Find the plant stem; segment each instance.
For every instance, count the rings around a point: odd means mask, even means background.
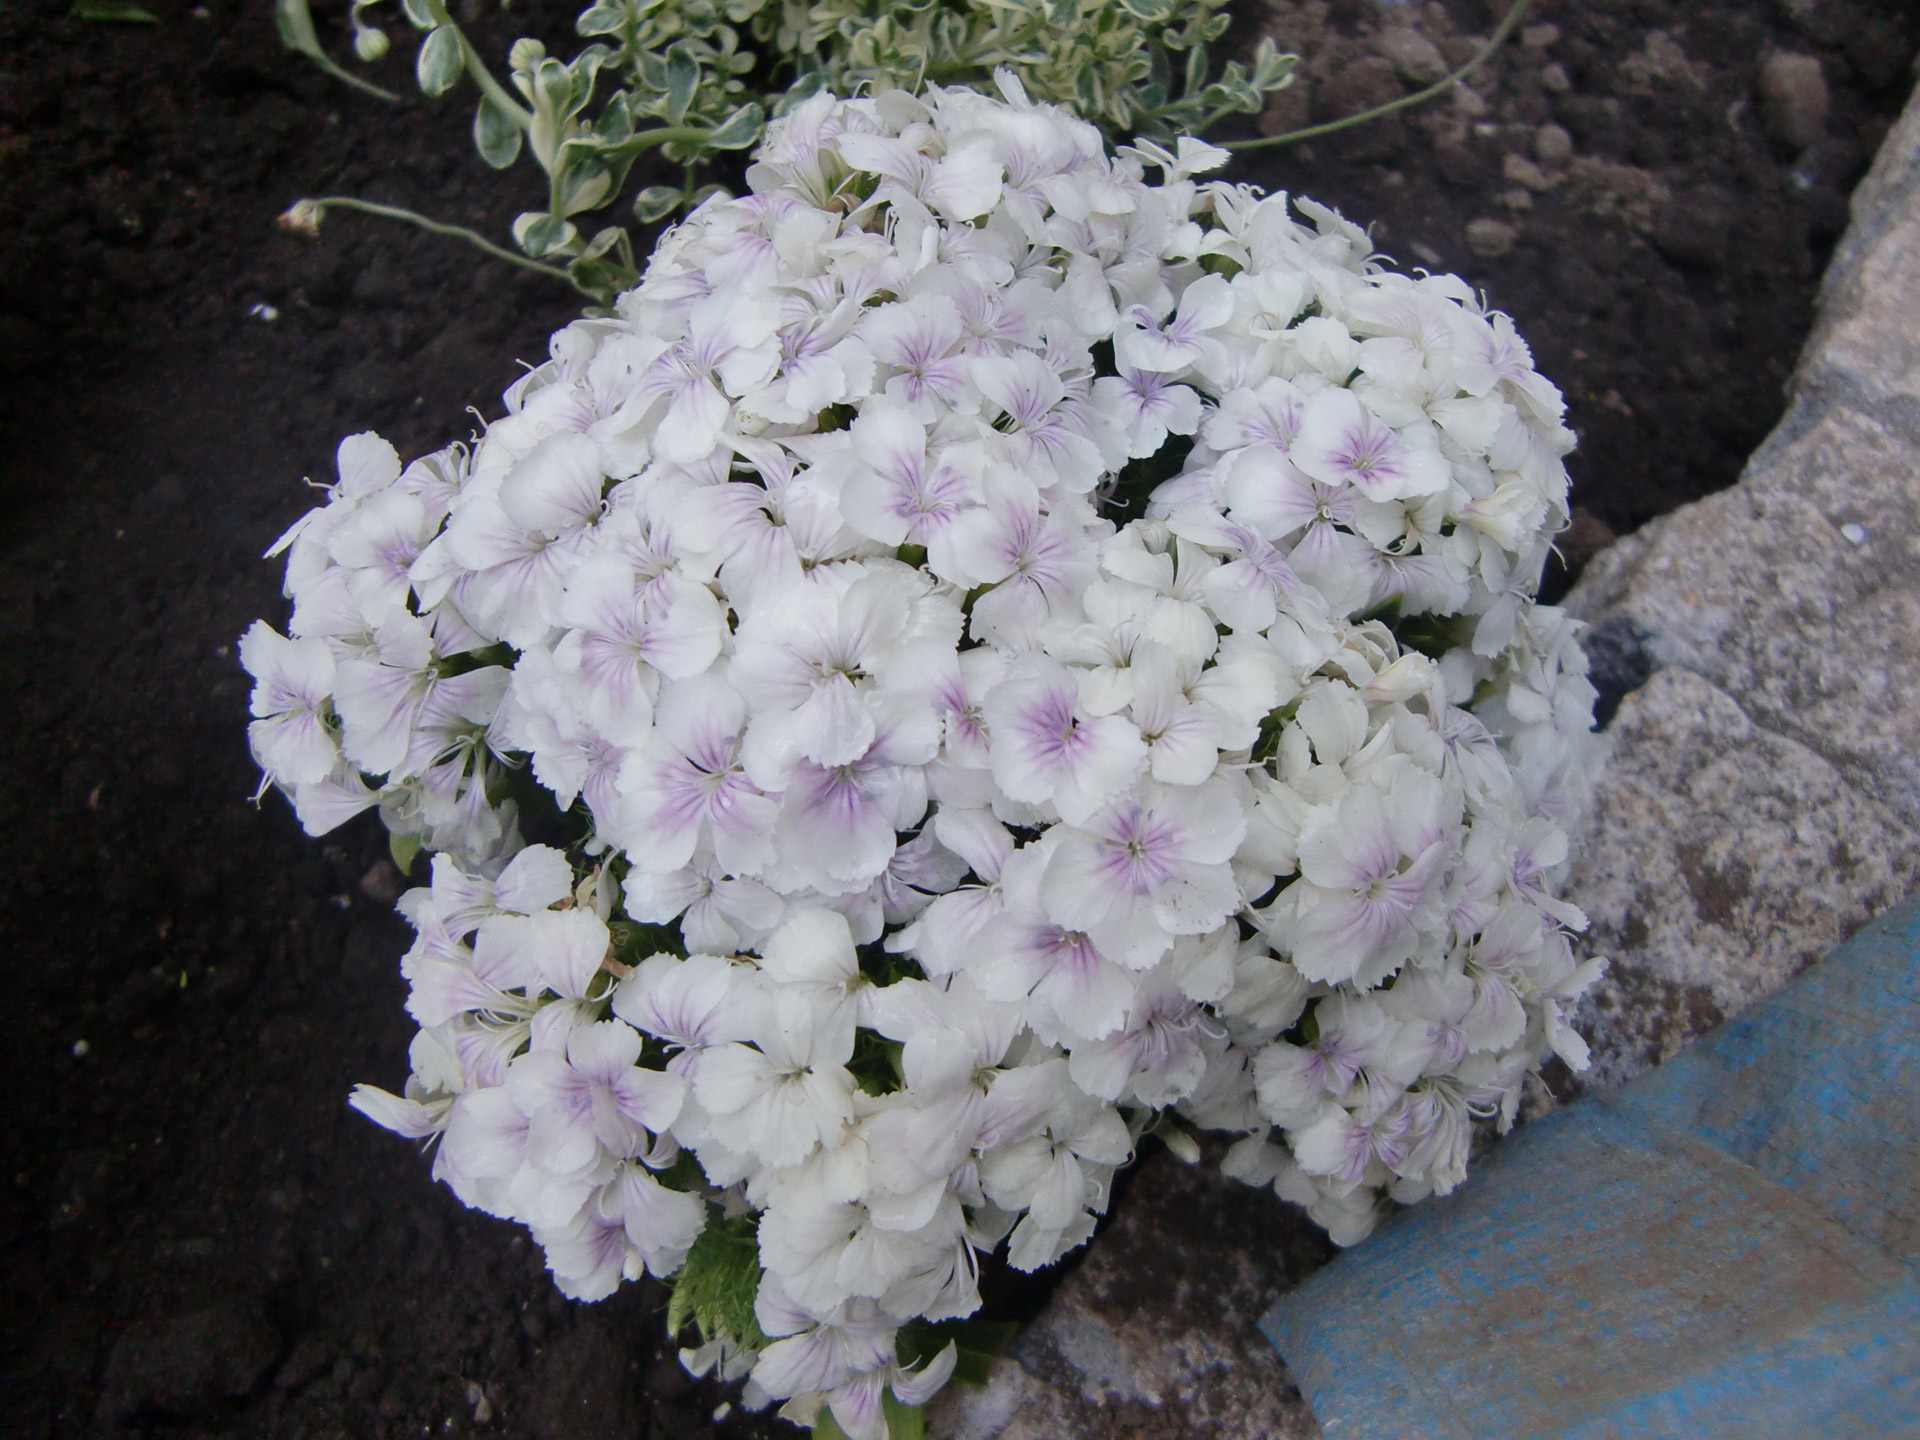
[[[1238,152],[1283,145],[1336,132],[1417,105],[1437,96],[1471,75],[1500,48],[1520,21],[1533,0],[1516,0],[1486,45],[1457,70],[1425,89],[1347,117],[1275,136],[1225,142],[1222,148]]]
[[[533,260],[496,245],[474,230],[433,220],[407,209],[354,198],[335,196],[306,201],[316,209],[316,219],[327,210],[337,208],[405,222],[435,234],[462,239],[491,256],[523,269],[559,280],[592,299],[599,299],[594,294],[578,285],[566,269]]]
[[[493,77],[476,49],[449,15],[443,0],[427,0],[428,13],[438,25],[450,28],[460,44],[465,68],[485,97],[523,131],[530,130],[533,118],[532,112],[522,105]]]
[[[337,63],[323,51],[308,52],[308,58],[330,76],[363,92],[391,103],[403,103],[403,97],[353,73]]]
[[[278,0],[275,9],[276,25],[284,42],[335,79],[390,103],[401,103],[401,97],[347,70],[333,61],[320,44],[306,0]]]
[[[708,139],[713,132],[707,128],[684,126],[664,126],[638,132],[627,139],[604,147],[600,153],[604,156],[623,158],[640,154],[649,149],[675,143],[698,143]]]

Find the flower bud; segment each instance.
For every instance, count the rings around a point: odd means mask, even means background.
[[[362,27],[357,30],[354,39],[354,49],[359,59],[369,63],[378,61],[386,56],[390,48],[390,41],[384,31],[376,27]]]
[[[297,202],[277,218],[276,222],[279,227],[290,232],[310,238],[317,238],[323,211],[319,203],[310,199],[304,199]]]

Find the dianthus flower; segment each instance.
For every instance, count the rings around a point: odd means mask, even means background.
[[[290,633],[250,629],[254,756],[316,835],[369,807],[434,866],[400,906],[419,933],[402,966],[421,1033],[404,1097],[361,1086],[354,1105],[402,1135],[437,1140],[435,1170],[467,1203],[530,1226],[565,1293],[590,1300],[643,1273],[675,1275],[710,1345],[692,1354],[809,1424],[825,1409],[861,1440],[885,1433],[883,1394],[919,1404],[953,1371],[953,1349],[901,1328],[971,1314],[981,1253],[1032,1269],[1083,1243],[1143,1132],[1179,1122],[1238,1134],[1227,1169],[1304,1206],[1342,1245],[1361,1239],[1385,1207],[1459,1185],[1477,1125],[1511,1123],[1525,1075],[1551,1052],[1584,1062],[1565,1010],[1599,970],[1567,944],[1584,919],[1554,894],[1601,755],[1575,623],[1531,598],[1568,504],[1561,403],[1510,326],[1458,279],[1389,270],[1358,228],[1312,202],[1199,180],[1226,156],[1197,142],[1105,153],[1095,130],[1004,83],[1002,99],[961,91],[809,99],[769,130],[743,198],[714,197],[663,238],[640,283],[606,315],[567,326],[479,438],[403,467],[377,436],[350,437],[327,503],[287,532]]]

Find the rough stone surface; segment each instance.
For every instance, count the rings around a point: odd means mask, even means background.
[[[1829,91],[1818,59],[1810,55],[1779,52],[1767,58],[1760,71],[1759,86],[1764,121],[1770,138],[1797,149],[1812,144],[1823,132],[1830,105]]]
[[[1378,48],[1401,78],[1411,84],[1421,86],[1434,84],[1446,76],[1450,68],[1440,50],[1432,41],[1413,29],[1397,26],[1384,29],[1377,43]]]
[[[1511,250],[1519,234],[1513,224],[1490,218],[1481,218],[1471,221],[1466,228],[1467,243],[1474,253],[1485,258],[1496,258]]]
[[[1254,1325],[1279,1294],[1324,1262],[1332,1247],[1300,1211],[1219,1174],[1222,1145],[1208,1141],[1201,1162],[1189,1167],[1162,1150],[1145,1161],[1113,1205],[1114,1220],[1092,1243],[1084,1261],[1055,1291],[1042,1315],[1024,1328],[984,1388],[949,1387],[932,1412],[929,1434],[946,1440],[1316,1440],[1321,1431],[1279,1357]]]
[[[1616,958],[1616,971],[1595,1001],[1594,1015],[1602,1035],[1586,1084],[1611,1085],[1672,1055],[1687,1038],[1752,1003],[1905,894],[1919,877],[1920,832],[1852,784],[1837,766],[1803,743],[1763,727],[1726,692],[1686,668],[1665,668],[1624,703],[1612,728],[1616,747],[1577,873],[1575,894],[1590,916],[1589,948]]]
[[[1595,559],[1566,604],[1595,625],[1591,649],[1604,702],[1625,692],[1611,729],[1616,744],[1568,890],[1594,920],[1585,948],[1612,957],[1613,969],[1587,1006],[1596,1060],[1587,1085],[1615,1084],[1673,1053],[1690,1037],[1763,997],[1920,882],[1920,106],[1911,107],[1853,200],[1854,221],[1824,281],[1820,317],[1795,375],[1789,411],[1735,488],[1665,516]]]
[[[1540,126],[1534,133],[1532,144],[1535,157],[1541,164],[1551,167],[1563,166],[1572,158],[1574,147],[1570,133],[1558,124],[1549,123]]]

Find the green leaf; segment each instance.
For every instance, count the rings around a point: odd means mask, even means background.
[[[926,1433],[925,1413],[922,1409],[906,1405],[896,1399],[890,1391],[882,1391],[882,1408],[889,1440],[924,1440]],[[818,1414],[812,1430],[814,1440],[848,1440],[845,1430],[837,1422],[829,1409],[823,1407]]]
[[[888,1390],[882,1392],[882,1408],[887,1423],[890,1440],[924,1440],[926,1429],[925,1412],[920,1408],[903,1404]]]
[[[416,62],[416,75],[421,91],[433,99],[443,95],[457,83],[465,68],[465,57],[458,33],[451,25],[442,25],[431,31],[422,42]]]
[[[116,0],[75,0],[71,10],[73,18],[88,22],[159,23],[158,17],[137,5]]]
[[[698,90],[700,79],[700,66],[691,49],[683,42],[677,42],[667,50],[666,81],[667,117],[671,125],[677,126],[682,123]]]
[[[430,31],[436,28],[437,23],[433,17],[426,0],[402,0],[403,12],[410,23],[417,29],[423,31]]]
[[[564,252],[578,241],[578,233],[576,227],[564,219],[545,212],[524,212],[513,221],[513,234],[516,242],[525,254],[536,259],[559,252]]]
[[[274,14],[276,27],[285,45],[297,52],[310,55],[321,52],[316,32],[305,0],[277,0]]]
[[[991,1365],[1017,1334],[1018,1326],[1012,1322],[998,1322],[975,1319],[966,1319],[932,1324],[918,1321],[910,1323],[899,1332],[897,1343],[900,1363],[908,1367],[918,1366],[933,1358],[951,1342],[956,1347],[956,1364],[953,1378],[958,1383],[976,1386],[987,1385]]]
[[[1190,96],[1198,92],[1204,87],[1208,69],[1208,59],[1203,46],[1196,45],[1188,51],[1185,73],[1185,93]]]
[[[566,118],[571,119],[581,114],[589,103],[601,68],[610,57],[611,52],[604,45],[594,44],[586,48],[568,65],[569,91],[563,113]]]
[[[668,1332],[676,1336],[689,1320],[697,1325],[704,1340],[723,1337],[744,1348],[762,1348],[769,1342],[760,1329],[753,1307],[762,1271],[758,1259],[756,1217],[747,1215],[721,1220],[719,1206],[710,1206],[707,1226],[694,1243],[674,1280],[667,1318]]]
[[[547,58],[540,61],[533,75],[535,107],[557,119],[564,116],[573,92],[573,75],[566,65],[556,59]]]
[[[1271,37],[1263,37],[1256,50],[1252,83],[1255,88],[1264,92],[1283,88],[1291,83],[1298,60],[1298,55],[1280,53]]]
[[[643,224],[650,224],[673,212],[680,204],[684,193],[679,187],[661,186],[657,185],[644,188],[635,199],[633,208],[636,219]]]
[[[750,103],[732,112],[721,124],[710,131],[706,142],[709,147],[718,150],[731,150],[748,148],[758,141],[765,129],[765,112],[758,103]]]
[[[617,145],[631,137],[634,127],[629,96],[624,90],[614,92],[603,108],[600,115],[593,125],[593,133],[600,141]]]
[[[584,37],[620,34],[626,22],[626,11],[622,5],[597,4],[580,14],[576,21],[576,32]]]
[[[414,862],[423,849],[421,835],[390,833],[389,840],[390,855],[396,867],[403,876],[410,874]]]
[[[608,227],[597,233],[582,254],[569,263],[568,270],[576,285],[595,294],[608,304],[621,292],[634,286],[639,281],[630,239],[623,227]]]
[[[598,208],[610,199],[616,187],[616,178],[603,160],[602,149],[592,137],[574,137],[563,145],[551,177],[549,210],[553,215],[570,216]]]
[[[521,151],[523,135],[518,125],[489,99],[483,97],[476,111],[473,128],[474,143],[485,163],[497,170],[504,169],[513,164]]]

